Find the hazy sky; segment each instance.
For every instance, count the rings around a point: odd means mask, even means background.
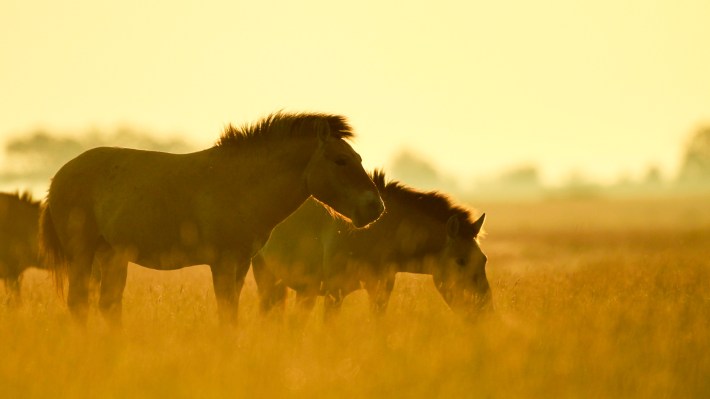
[[[369,167],[386,166],[401,148],[413,150],[463,178],[486,175],[523,162],[537,163],[548,181],[559,181],[574,169],[604,181],[613,181],[620,173],[639,174],[650,164],[659,164],[667,175],[676,171],[684,140],[697,125],[710,119],[710,0],[484,1],[365,1],[335,2],[331,0],[279,1],[97,1],[1,0],[0,13],[0,146],[9,137],[40,127],[68,133],[125,124],[167,135],[178,131],[201,148],[213,144],[226,123],[250,122],[276,110],[333,112],[348,116],[359,135],[354,145]]]

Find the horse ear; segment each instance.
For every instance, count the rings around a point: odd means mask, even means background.
[[[458,218],[456,215],[452,215],[447,221],[446,226],[447,235],[452,238],[455,238],[458,234],[460,225],[459,222]]]
[[[330,125],[327,120],[317,120],[315,123],[315,128],[319,142],[324,143],[330,139],[331,135],[330,129]]]
[[[479,234],[484,222],[486,214],[484,213],[473,223],[474,233],[474,237],[478,235]]]

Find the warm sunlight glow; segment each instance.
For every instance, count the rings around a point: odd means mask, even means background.
[[[710,0],[439,0],[435,1],[231,0],[0,0],[0,398],[710,398]]]
[[[585,3],[550,0],[541,2],[468,2],[406,3],[359,2],[337,5],[329,1],[285,2],[74,2],[70,5],[38,0],[6,3],[0,16],[0,34],[5,38],[0,46],[0,134],[4,140],[38,127],[67,134],[92,127],[109,128],[121,123],[145,128],[157,134],[182,134],[197,147],[207,145],[226,123],[250,121],[279,109],[332,112],[347,115],[360,134],[356,143],[368,167],[386,166],[403,147],[422,155],[466,184],[523,162],[538,164],[546,182],[559,182],[575,171],[607,183],[623,175],[639,176],[650,164],[659,165],[664,175],[676,174],[684,138],[699,124],[710,119],[710,53],[705,42],[710,35],[710,3],[703,1],[618,2],[609,0]]]

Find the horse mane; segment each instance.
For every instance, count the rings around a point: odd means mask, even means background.
[[[3,194],[17,199],[23,202],[25,202],[31,205],[35,206],[39,206],[40,202],[40,200],[35,200],[32,195],[30,191],[24,191],[20,192],[19,190],[11,193],[3,193]]]
[[[324,120],[330,125],[330,134],[339,139],[349,139],[354,137],[354,132],[344,116],[318,113],[295,113],[275,112],[253,124],[246,124],[241,127],[236,127],[231,124],[228,125],[214,147],[221,147],[238,144],[248,140],[266,140],[276,138],[308,136],[315,134],[317,123]]]
[[[446,195],[437,191],[419,191],[407,186],[399,181],[393,180],[387,181],[383,170],[375,169],[370,175],[377,188],[383,197],[388,196],[396,198],[404,203],[409,204],[423,211],[444,223],[453,215],[457,216],[460,224],[459,228],[461,233],[465,236],[475,238],[483,235],[482,232],[475,234],[474,220],[470,211],[462,207],[453,204],[452,200]]]

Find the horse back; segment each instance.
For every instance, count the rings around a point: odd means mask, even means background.
[[[172,253],[184,258],[185,265],[190,262],[209,263],[215,255],[228,252],[249,253],[260,236],[269,234],[254,228],[242,204],[250,186],[231,184],[241,181],[239,173],[245,174],[247,168],[219,167],[220,155],[217,151],[208,150],[187,154],[177,154],[117,148],[100,147],[86,152],[64,165],[53,178],[48,198],[48,206],[61,243],[68,243],[71,237],[82,236],[82,245],[90,249],[103,242],[115,249],[123,248],[135,252],[138,260],[146,267],[167,268],[167,264],[182,264],[182,261],[160,260]],[[80,234],[73,230],[74,218],[82,223]]]
[[[100,237],[113,245],[112,239],[125,240],[130,236],[144,233],[160,237],[156,228],[161,227],[170,231],[171,223],[184,217],[175,213],[175,209],[188,210],[191,204],[187,203],[190,198],[190,181],[198,181],[185,176],[188,162],[180,160],[181,155],[158,152],[118,148],[100,147],[85,152],[67,163],[58,171],[52,180],[48,196],[48,208],[61,241],[67,243],[69,235],[76,234],[70,230],[79,221],[81,225],[81,233],[88,240],[96,240]],[[152,229],[145,229],[152,225]]]

